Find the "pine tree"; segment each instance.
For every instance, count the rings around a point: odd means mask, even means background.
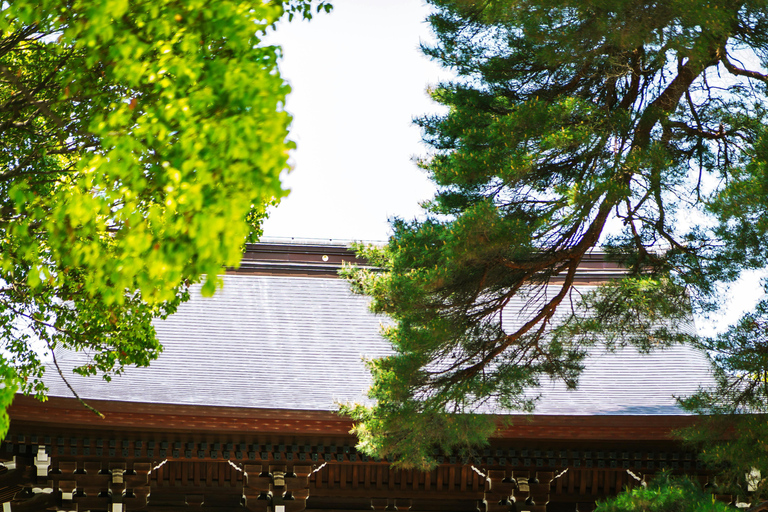
[[[490,418],[475,413],[492,408],[530,410],[533,404],[524,391],[548,376],[575,387],[587,346],[600,334],[615,344],[633,343],[646,350],[654,343],[694,342],[676,326],[696,313],[717,308],[719,284],[734,280],[746,269],[765,268],[768,244],[766,101],[768,42],[768,4],[762,0],[667,1],[625,0],[430,0],[435,9],[429,20],[438,41],[424,52],[457,74],[454,80],[436,85],[431,96],[449,112],[417,119],[432,153],[419,163],[439,188],[436,197],[425,206],[426,220],[393,222],[393,235],[385,247],[362,250],[381,271],[348,270],[355,291],[371,295],[373,311],[391,316],[396,323],[384,333],[394,346],[395,355],[372,362],[374,407],[346,406],[343,410],[355,417],[362,446],[378,456],[397,456],[404,465],[430,467],[434,445],[452,449],[484,440],[495,428]],[[580,299],[573,292],[574,277],[585,253],[601,246],[626,269],[626,278],[608,283]],[[522,296],[531,298],[524,321],[502,323],[506,305]],[[556,327],[554,315],[565,307],[572,316]]]

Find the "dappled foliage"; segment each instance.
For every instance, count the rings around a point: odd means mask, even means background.
[[[285,12],[307,16],[329,4],[300,0],[265,2],[226,0],[211,3],[193,0],[101,1],[19,0],[0,6],[0,341],[0,376],[6,387],[44,397],[39,347],[52,351],[62,348],[87,351],[91,362],[75,370],[86,375],[119,373],[126,364],[146,365],[161,352],[151,321],[171,313],[187,295],[187,286],[206,274],[203,292],[212,293],[217,284],[216,275],[223,265],[238,265],[246,237],[257,235],[265,204],[285,195],[278,176],[287,168],[289,115],[282,109],[289,88],[278,72],[279,47],[262,44],[261,37]]]
[[[717,480],[719,492],[732,494],[739,497],[741,501],[754,504],[768,499],[768,433],[768,415],[714,415],[704,417],[695,425],[680,432],[687,441],[698,448],[699,458],[711,469],[718,472]]]
[[[682,478],[675,478],[668,474],[662,474],[645,486],[639,486],[621,493],[617,496],[598,503],[595,512],[726,512],[734,510],[726,504],[716,501],[712,494],[701,489],[695,482]]]

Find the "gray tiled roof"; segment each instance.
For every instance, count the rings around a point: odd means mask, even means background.
[[[328,411],[335,410],[337,401],[361,400],[371,380],[362,358],[386,355],[390,349],[379,333],[383,318],[372,315],[367,308],[367,298],[351,294],[345,281],[335,278],[254,275],[226,275],[224,288],[211,298],[203,298],[194,289],[192,298],[167,320],[156,322],[157,333],[166,350],[149,368],[131,368],[108,384],[98,379],[73,376],[68,379],[83,398],[136,402]],[[598,349],[591,355],[577,391],[566,391],[560,384],[545,383],[536,413],[570,415],[651,415],[682,414],[672,396],[690,393],[711,380],[706,356],[688,347],[679,346],[642,355],[629,348],[611,354]],[[71,396],[54,371],[47,372],[51,396]],[[60,364],[67,368],[83,360],[81,354],[57,353]]]

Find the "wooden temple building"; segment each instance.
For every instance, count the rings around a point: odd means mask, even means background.
[[[677,407],[674,396],[690,393],[711,380],[706,356],[689,347],[674,347],[642,355],[630,348],[613,353],[594,350],[576,392],[555,384],[543,386],[535,414],[517,416],[489,444],[466,458],[450,453],[438,453],[439,466],[430,472],[394,469],[388,460],[376,460],[356,451],[350,421],[336,414],[337,402],[361,400],[370,380],[361,358],[385,355],[390,349],[378,333],[383,320],[367,311],[367,298],[350,294],[347,283],[335,275],[342,261],[354,261],[354,255],[343,245],[261,243],[248,247],[241,267],[224,275],[225,287],[210,299],[196,294],[168,319],[155,325],[166,350],[150,368],[132,368],[110,382],[71,376],[68,381],[88,403],[104,414],[103,419],[82,407],[55,373],[49,370],[50,399],[43,403],[19,395],[11,407],[11,431],[0,447],[0,495],[4,512],[68,511],[157,512],[367,511],[371,510],[589,512],[597,500],[638,484],[664,468],[706,479],[710,477],[693,454],[673,437],[671,432],[696,420]],[[621,272],[595,254],[586,260],[578,282],[585,287]],[[56,354],[63,368],[83,363],[84,354]]]

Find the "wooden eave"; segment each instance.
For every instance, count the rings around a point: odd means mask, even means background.
[[[74,398],[52,397],[42,403],[31,397],[19,395],[8,412],[15,424],[29,424],[88,429],[111,429],[171,432],[250,433],[266,433],[277,432],[295,435],[348,435],[353,425],[352,421],[331,411],[315,411],[280,409],[263,409],[89,400],[89,404],[106,416],[101,418],[85,408]],[[625,415],[617,416],[599,415],[587,416],[565,415],[516,415],[503,417],[503,421],[511,421],[510,425],[500,428],[495,437],[499,439],[651,441],[671,440],[675,430],[692,425],[697,418],[693,416],[653,416]]]
[[[290,512],[399,508],[423,511],[477,511],[477,503],[486,503],[486,512],[509,512],[508,498],[513,495],[519,510],[531,512],[564,512],[593,509],[595,500],[614,494],[663,468],[696,476],[705,483],[709,473],[672,436],[673,430],[690,424],[697,418],[688,416],[516,416],[513,424],[501,429],[489,446],[467,455],[440,454],[438,467],[426,472],[393,468],[387,460],[374,459],[357,452],[350,421],[330,411],[313,411],[178,405],[89,400],[89,404],[105,414],[103,420],[83,407],[76,399],[55,397],[44,403],[19,395],[9,411],[12,419],[10,433],[0,448],[0,460],[12,460],[29,485],[58,489],[39,507],[33,497],[17,494],[10,512],[57,510],[107,510],[110,502],[105,490],[109,487],[113,496],[121,495],[127,512],[199,511],[203,501],[208,512],[268,512],[264,493],[274,491],[270,478],[274,471],[287,471],[297,483]],[[50,456],[50,472],[43,478],[32,476],[33,457],[42,449]],[[121,487],[109,486],[109,473],[115,468],[130,471]],[[67,500],[63,496],[74,489],[86,490]],[[8,493],[20,490],[8,481]]]

